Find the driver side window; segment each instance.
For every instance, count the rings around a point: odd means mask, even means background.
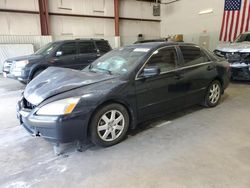
[[[176,51],[174,47],[167,47],[162,49],[161,49],[154,52],[154,53],[151,57],[147,63],[145,67],[157,67],[160,69],[160,73],[162,73],[173,70],[175,69],[177,62],[177,55]]]

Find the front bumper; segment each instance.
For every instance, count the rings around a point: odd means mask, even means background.
[[[241,62],[242,63],[234,63],[230,64],[232,77],[235,80],[250,80],[250,64],[245,63]]]
[[[30,81],[29,80],[28,76],[24,75],[18,76],[12,74],[8,72],[3,71],[3,77],[8,78],[14,79],[19,81],[23,83],[27,83],[26,84]]]
[[[4,63],[3,70],[3,75],[5,78],[9,78],[19,80],[20,82],[27,83],[29,82],[29,78],[30,70],[25,68],[20,70],[21,71],[16,71],[16,70],[12,68],[12,64],[8,63]]]
[[[17,116],[19,120],[21,125],[33,136],[40,136],[45,139],[51,142],[60,143],[65,143],[74,141],[79,140],[83,141],[87,139],[87,130],[88,118],[87,114],[72,114],[65,116],[41,116],[35,115],[34,110],[27,109],[23,108],[20,101],[17,106]]]

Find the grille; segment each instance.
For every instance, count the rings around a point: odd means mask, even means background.
[[[226,54],[226,58],[227,58],[229,62],[237,62],[241,61],[242,58],[240,53],[228,53]]]
[[[221,57],[223,57],[227,59],[230,63],[239,62],[250,62],[250,53],[244,52],[224,52],[217,50],[213,51],[215,52],[215,54]]]
[[[23,107],[27,109],[33,109],[37,106],[35,105],[34,105],[29,102],[24,98],[23,99]]]

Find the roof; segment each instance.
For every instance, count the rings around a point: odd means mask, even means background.
[[[146,43],[141,43],[133,44],[125,47],[130,47],[145,48],[149,48],[151,49],[160,47],[165,46],[180,45],[186,45],[193,46],[197,46],[197,45],[192,43],[176,42],[150,42]]]
[[[167,40],[165,39],[150,39],[148,40],[140,40],[135,42],[134,44],[142,43],[155,42],[167,42]]]
[[[55,41],[53,42],[59,43],[68,42],[83,41],[107,41],[105,39],[95,38],[76,38],[78,39],[73,39],[61,40]]]

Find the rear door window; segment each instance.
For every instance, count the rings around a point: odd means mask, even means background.
[[[71,43],[66,43],[61,46],[59,50],[60,51],[62,52],[62,56],[73,55],[75,55],[77,52],[76,43],[74,42],[69,42]]]
[[[186,66],[195,65],[200,63],[209,62],[210,60],[206,54],[198,47],[192,46],[180,46],[180,49],[182,53],[184,61],[184,66]]]
[[[82,54],[96,53],[96,50],[93,42],[89,41],[90,42],[79,42],[79,53]]]
[[[96,41],[96,45],[100,52],[103,53],[109,52],[111,49],[111,48],[107,41]]]

